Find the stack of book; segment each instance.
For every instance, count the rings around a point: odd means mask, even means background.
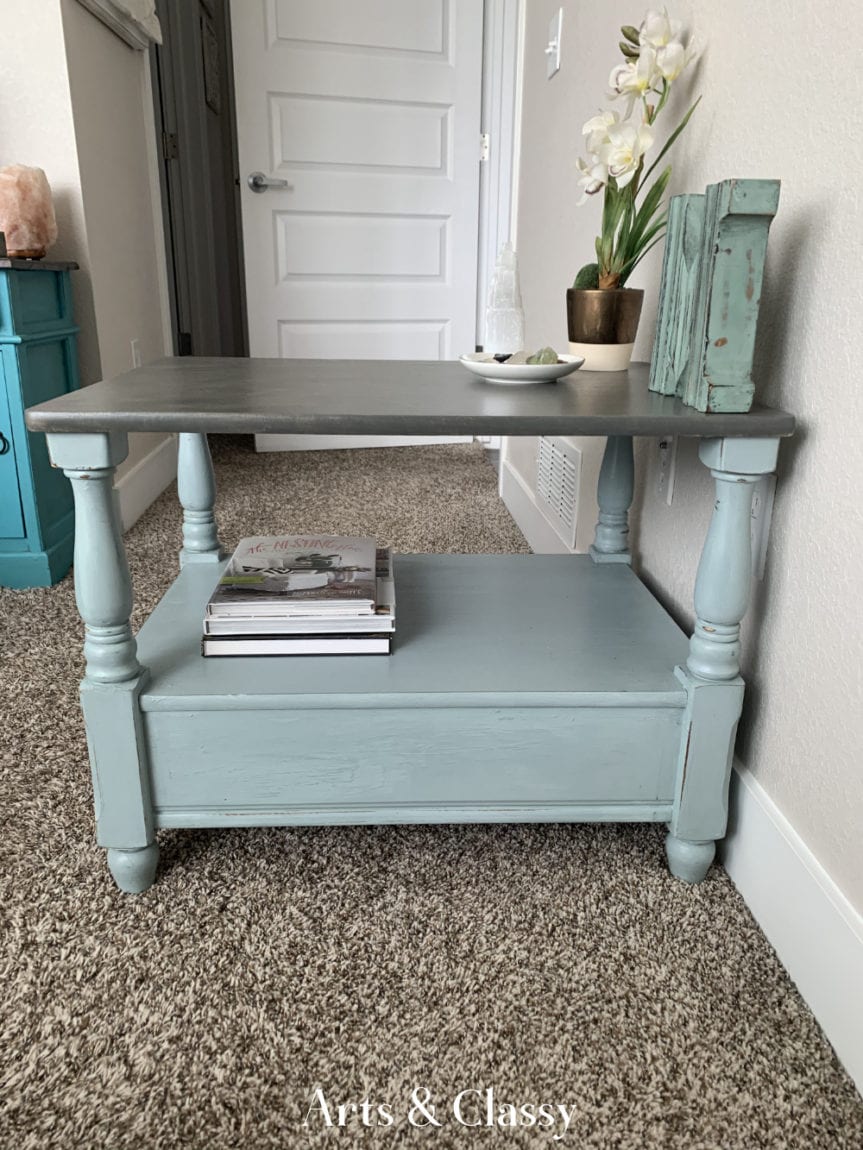
[[[202,653],[207,656],[361,654],[390,654],[395,625],[395,598],[391,551],[376,548],[375,539],[360,537],[286,535],[242,539],[207,604],[203,628]]]

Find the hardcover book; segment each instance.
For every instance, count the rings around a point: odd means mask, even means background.
[[[307,635],[257,636],[239,635],[215,637],[205,636],[202,640],[202,652],[204,656],[271,656],[306,655],[391,654],[391,636],[387,634],[360,634],[354,635],[326,634],[322,635]]]
[[[328,617],[332,615],[367,616],[374,614],[376,602],[376,548],[373,538],[320,535],[284,535],[243,539],[237,547],[207,605],[207,616],[215,618],[251,615],[261,618]]]
[[[287,619],[236,614],[226,618],[210,617],[204,619],[204,636],[262,636],[331,634],[335,632],[346,635],[367,633],[390,634],[395,631],[395,600],[393,578],[377,578],[377,592],[375,614],[358,616],[295,617]]]

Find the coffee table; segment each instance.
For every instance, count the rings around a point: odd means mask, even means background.
[[[795,420],[787,413],[755,406],[748,414],[703,414],[647,390],[647,364],[614,374],[579,372],[557,383],[509,387],[479,381],[456,363],[177,358],[164,360],[29,409],[28,427],[47,434],[51,459],[72,480],[77,520],[74,566],[76,599],[85,627],[86,674],[80,689],[93,773],[97,835],[116,883],[127,892],[145,891],[156,877],[158,828],[325,824],[584,821],[648,821],[668,824],[667,855],[672,874],[691,883],[703,879],[725,830],[732,751],[745,688],[739,673],[739,630],[750,592],[750,503],[755,482],[775,469],[780,438],[792,434]],[[206,435],[234,433],[599,435],[608,437],[598,485],[599,521],[589,555],[410,555],[395,558],[399,621],[394,654],[387,659],[360,656],[206,659],[199,654],[203,609],[225,563],[214,516],[215,484]],[[715,480],[715,504],[695,584],[693,635],[687,637],[631,570],[627,515],[634,494],[632,436],[699,436],[700,456]],[[130,627],[132,589],[111,482],[132,431],[179,432],[178,494],[185,514],[178,577],[135,638]],[[284,531],[304,530],[286,508]]]

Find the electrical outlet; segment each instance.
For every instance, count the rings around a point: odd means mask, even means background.
[[[676,470],[677,436],[671,436],[659,440],[659,459],[657,477],[657,493],[664,498],[668,506],[672,506]]]
[[[131,341],[131,352],[132,368],[138,368],[142,366],[142,360],[140,344],[140,339],[134,337]]]
[[[776,475],[767,475],[761,477],[754,486],[753,493],[750,526],[750,537],[753,577],[760,580],[764,577],[768,539],[773,507],[776,483]]]

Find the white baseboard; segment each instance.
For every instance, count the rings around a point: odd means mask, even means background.
[[[119,502],[123,532],[127,531],[177,476],[177,439],[175,435],[171,435],[153,449],[118,480],[115,485]]]
[[[409,435],[377,436],[347,435],[303,435],[262,433],[255,435],[255,452],[284,451],[336,450],[364,448],[396,447],[448,443],[468,443],[473,441],[473,436],[413,436]]]
[[[565,544],[538,506],[531,491],[511,464],[504,457],[500,469],[499,495],[534,553],[543,554],[568,554],[573,552]]]
[[[863,1088],[863,917],[854,909],[792,826],[748,770],[738,766],[733,779],[729,834],[722,848],[721,861],[860,1092]]]

